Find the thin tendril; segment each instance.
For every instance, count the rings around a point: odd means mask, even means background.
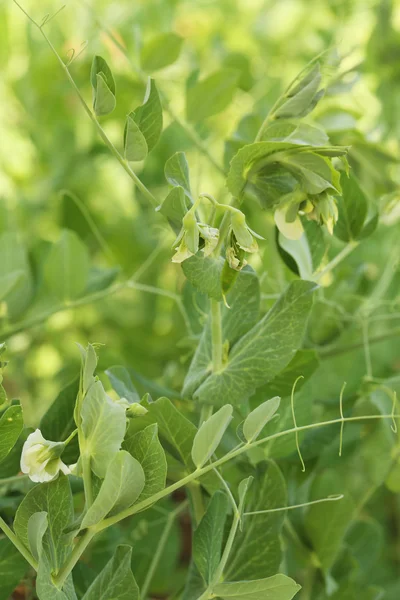
[[[298,453],[301,462],[302,468],[302,472],[305,472],[306,468],[305,469],[305,464],[301,453],[297,428],[297,424],[295,415],[294,404],[294,396],[295,390],[297,383],[300,379],[304,379],[304,378],[301,374],[295,381],[292,388],[291,395],[291,406],[293,421],[295,429],[295,437],[297,453]]]
[[[340,394],[339,402],[340,410],[340,416],[342,420],[341,424],[340,433],[339,454],[340,458],[342,455],[343,440],[344,424],[343,403],[343,396],[344,390],[347,384],[348,383],[344,382],[341,389]]]
[[[259,511],[246,512],[243,516],[250,516],[257,515],[266,514],[270,513],[296,509],[313,505],[321,503],[340,500],[344,498],[344,494],[338,494],[336,495],[331,495],[325,498],[320,499],[300,504],[263,510]]]
[[[392,423],[391,428],[394,433],[397,433],[398,430],[396,420],[394,414],[395,416],[395,411],[397,400],[397,395],[396,391],[393,391],[392,396],[393,400],[392,405],[392,410],[391,414],[392,418]]]
[[[66,8],[66,5],[62,5],[54,14],[50,16],[50,13],[46,14],[42,21],[42,22],[39,27],[42,28],[52,20],[65,8]]]

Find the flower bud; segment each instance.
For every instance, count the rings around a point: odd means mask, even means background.
[[[128,418],[132,418],[144,416],[148,411],[149,410],[142,405],[136,402],[135,402],[131,404],[127,410],[127,414],[126,412]]]
[[[263,238],[250,229],[246,223],[245,215],[239,210],[235,210],[235,211],[231,216],[231,226],[237,242],[241,249],[245,250],[246,252],[253,253],[258,250],[258,246],[257,241],[253,238],[263,239]]]
[[[70,470],[62,461],[60,457],[65,447],[65,442],[53,442],[45,439],[38,428],[36,431],[29,435],[23,447],[21,457],[21,471],[29,476],[30,479],[35,482],[48,482],[57,478],[60,471],[67,475],[70,474]]]

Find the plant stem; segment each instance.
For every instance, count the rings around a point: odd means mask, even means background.
[[[73,569],[77,563],[79,559],[97,532],[96,528],[90,528],[86,530],[84,535],[80,537],[69,557],[54,579],[56,584],[59,589],[62,589],[66,579]]]
[[[240,447],[217,460],[189,474],[185,477],[150,497],[128,508],[116,515],[105,519],[92,528],[89,528],[86,532],[80,539],[67,561],[60,571],[56,579],[57,584],[62,586],[68,576],[91,540],[97,533],[119,522],[124,519],[148,508],[166,496],[198,479],[202,476],[225,463],[255,447],[278,438],[300,431],[305,431],[320,427],[346,422],[357,422],[365,420],[374,420],[400,418],[400,414],[391,415],[370,415],[342,418],[306,425],[276,433],[267,437],[245,445]]]
[[[224,168],[217,162],[211,154],[206,143],[199,136],[194,128],[181,117],[177,115],[171,106],[168,98],[164,92],[158,87],[159,93],[165,110],[170,116],[184,131],[201,153],[207,158],[210,163],[218,172],[224,176],[226,175]],[[147,83],[147,76],[133,61],[125,48],[116,37],[102,22],[95,13],[94,9],[84,0],[81,1],[91,13],[98,26],[122,53],[135,73],[143,83]]]
[[[196,481],[193,481],[188,484],[188,490],[190,497],[193,510],[193,516],[194,524],[197,526],[200,522],[205,512],[203,499],[202,492],[200,484]]]
[[[198,479],[212,470],[239,456],[253,448],[279,438],[299,432],[332,425],[344,422],[356,422],[374,420],[400,418],[400,414],[393,415],[369,415],[340,418],[330,420],[301,426],[276,433],[256,441],[252,442],[240,447],[217,460],[208,464],[201,468],[194,471],[179,481],[172,484],[163,490],[125,510],[118,514],[105,519],[97,525],[97,530],[100,531],[132,515],[142,511],[161,499],[191,482]]]
[[[0,516],[0,527],[4,533],[18,550],[21,554],[31,566],[37,571],[38,567],[38,564],[36,560],[22,542],[20,541],[12,530]]]
[[[214,373],[218,373],[222,367],[222,343],[223,345],[222,336],[221,305],[219,301],[210,298],[211,329],[212,335],[212,368]]]
[[[320,281],[325,275],[331,271],[351,253],[360,243],[356,241],[352,241],[347,244],[320,272],[315,275],[315,281]]]
[[[82,463],[82,473],[83,477],[84,489],[86,504],[86,510],[89,509],[93,502],[92,477],[91,472],[90,459],[90,455],[87,455],[83,450],[80,442],[81,457]]]
[[[121,165],[133,181],[136,186],[155,208],[159,204],[156,199],[131,168],[128,162],[120,154],[106,134],[96,117],[90,109],[83,97],[68,68],[47,36],[40,25],[28,14],[16,0],[12,0],[26,16],[35,27],[39,30],[47,44],[55,56],[66,75],[78,98],[86,113],[95,126],[100,136],[111,152]]]
[[[173,511],[168,514],[163,532],[159,540],[157,548],[147,572],[145,580],[141,588],[141,596],[142,600],[146,600],[147,594],[155,572],[159,563],[170,533],[171,528],[177,516],[187,508],[187,500],[181,504]]]

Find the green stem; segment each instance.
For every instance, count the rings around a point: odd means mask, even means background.
[[[118,514],[105,519],[97,525],[97,530],[100,531],[134,514],[140,512],[194,480],[196,480],[212,470],[239,456],[253,448],[284,436],[295,434],[296,431],[300,432],[322,427],[326,427],[344,422],[356,422],[374,420],[400,418],[400,414],[393,415],[369,415],[341,418],[305,425],[279,432],[240,447],[217,460],[208,464],[201,468],[194,471],[179,481],[172,484],[163,490],[125,510]]]
[[[171,105],[166,95],[158,86],[159,93],[165,110],[170,116],[184,131],[201,153],[207,158],[210,163],[218,172],[224,176],[226,175],[225,169],[219,164],[211,154],[206,143],[201,139],[194,128],[181,117],[176,114]],[[91,13],[98,26],[115,45],[125,57],[136,74],[144,84],[147,82],[147,76],[132,60],[126,49],[108,28],[103,24],[89,4],[83,0],[81,1]]]
[[[347,244],[320,272],[315,275],[314,279],[316,282],[321,280],[325,275],[331,271],[347,257],[360,243],[356,241],[352,241]]]
[[[0,516],[0,527],[4,533],[18,550],[21,554],[32,567],[37,571],[38,567],[38,564],[36,560],[29,551],[22,543],[17,537],[10,527],[6,523]]]
[[[89,528],[79,541],[65,564],[60,571],[56,579],[57,584],[61,587],[91,540],[97,533],[119,522],[124,519],[148,508],[166,496],[198,479],[202,476],[232,459],[237,457],[246,452],[250,449],[267,442],[300,431],[304,431],[320,427],[341,423],[344,420],[340,418],[332,420],[303,426],[280,432],[240,447],[217,460],[191,473],[179,481],[174,483],[163,490],[111,517],[106,518],[93,528]],[[347,422],[357,422],[365,420],[386,419],[400,418],[400,414],[392,415],[369,415],[343,418]]]
[[[212,347],[212,364],[213,372],[217,373],[221,370],[223,363],[222,357],[223,359],[222,347],[223,343],[222,336],[221,305],[221,304],[218,300],[210,299],[211,319]]]
[[[190,497],[192,507],[193,511],[193,518],[195,526],[199,524],[205,512],[202,492],[200,484],[196,481],[193,481],[188,484],[188,490]]]
[[[152,205],[156,208],[159,204],[156,199],[131,168],[128,162],[120,154],[106,134],[99,122],[86,103],[68,68],[47,36],[40,25],[28,14],[16,0],[13,1],[27,17],[34,26],[39,30],[47,44],[55,56],[61,67],[64,71],[80,102],[86,113],[95,126],[100,136],[111,152],[118,161],[137,187]]]
[[[82,537],[80,537],[78,541],[66,562],[55,577],[54,580],[58,588],[61,590],[67,578],[77,563],[83,553],[97,532],[96,528],[89,528]]]
[[[173,524],[178,515],[186,509],[187,505],[187,501],[186,501],[168,515],[164,529],[160,539],[159,538],[157,549],[152,559],[152,561],[148,569],[146,577],[141,589],[141,596],[142,600],[146,600],[146,599],[151,583],[165,547]]]
[[[64,442],[66,446],[67,446],[78,433],[78,429],[75,429],[68,437]]]
[[[81,454],[82,468],[83,481],[84,485],[84,489],[86,504],[86,510],[88,510],[93,503],[92,477],[91,471],[91,467],[90,462],[91,462],[90,455],[87,455],[84,450],[82,453],[82,447],[80,443]]]

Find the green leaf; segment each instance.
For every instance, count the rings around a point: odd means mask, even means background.
[[[93,107],[97,116],[103,116],[112,112],[116,105],[115,95],[116,91],[115,82],[111,70],[105,60],[99,56],[94,56],[92,64],[90,77],[91,81],[93,96]]]
[[[150,40],[143,46],[140,57],[141,63],[143,70],[150,73],[164,68],[174,63],[178,58],[180,54],[183,42],[183,39],[178,35],[170,32],[157,35]]]
[[[301,117],[305,116],[312,111],[316,104],[323,94],[323,90],[318,92],[321,81],[321,77],[319,64],[316,64],[314,68],[297,84],[289,89],[280,105],[274,113],[276,118],[286,118]]]
[[[262,578],[275,574],[279,569],[282,557],[281,543],[280,538],[285,512],[280,512],[244,517],[243,526],[243,531],[237,533],[225,574],[226,579],[233,581]],[[269,461],[258,465],[254,479],[247,493],[246,500],[246,512],[265,510],[285,506],[287,502],[286,485],[282,473],[275,463]]]
[[[290,395],[293,384],[300,375],[304,378],[298,381],[295,389],[299,390],[318,368],[319,364],[318,354],[313,350],[298,350],[292,359],[285,369],[259,390],[265,395],[277,395],[285,397]]]
[[[194,532],[193,537],[193,559],[200,573],[207,584],[210,583],[219,564],[221,557],[221,553],[224,534],[224,530],[228,507],[228,500],[226,494],[218,490],[213,496],[210,501],[206,511],[200,523]]]
[[[214,586],[213,593],[224,600],[236,599],[241,600],[291,600],[301,588],[294,580],[282,574],[278,574],[268,578],[253,581],[233,582],[222,583]]]
[[[158,438],[158,426],[156,423],[146,427],[145,429],[132,435],[127,435],[122,446],[126,450],[139,462],[143,469],[145,477],[145,484],[138,501],[144,500],[165,488],[167,472],[167,464],[164,450]]]
[[[247,494],[250,488],[250,487],[254,480],[254,476],[250,476],[245,479],[244,479],[240,482],[238,487],[239,503],[238,508],[241,516],[243,514],[246,500]]]
[[[226,363],[220,372],[211,374],[203,381],[194,394],[194,398],[203,403],[212,403],[217,406],[230,402],[238,404],[251,395],[255,389],[271,380],[290,363],[296,351],[301,345],[307,320],[312,304],[312,293],[316,287],[314,283],[303,281],[296,281],[291,283],[269,312],[233,346]]]
[[[216,258],[209,256],[205,257],[203,253],[199,252],[198,254],[189,258],[182,263],[182,269],[189,282],[199,291],[206,294],[211,298],[220,301],[223,299],[221,278],[224,261],[221,257]]]
[[[176,152],[166,161],[164,170],[167,181],[174,187],[181,186],[190,200],[192,198],[191,193],[189,173],[189,169],[185,154],[184,152]]]
[[[166,450],[192,470],[193,466],[191,458],[191,451],[194,439],[197,429],[194,424],[185,417],[172,403],[167,397],[162,397],[154,402],[144,403],[149,412],[140,419],[140,424],[148,425],[157,423],[160,437]],[[136,423],[139,419],[133,419],[130,424],[126,437],[128,444],[131,437],[137,432]]]
[[[50,251],[44,266],[44,276],[49,290],[53,293],[55,297],[64,302],[71,300],[79,296],[85,289],[87,284],[89,272],[89,256],[86,247],[80,240],[74,232],[64,229],[58,242],[54,244]]]
[[[113,458],[110,462],[103,482],[99,492],[93,503],[88,510],[83,519],[81,527],[83,529],[97,524],[107,516],[111,516],[118,513],[132,505],[139,497],[144,487],[145,481],[145,475],[141,465],[130,453],[124,450],[120,450]]]
[[[22,579],[29,568],[29,566],[23,557],[11,542],[6,538],[2,538],[0,541],[0,598],[8,599],[14,590]]]
[[[353,174],[351,177],[342,179],[342,197],[337,198],[339,217],[334,229],[335,236],[346,242],[357,239],[362,232],[367,215],[368,209],[368,200],[359,183]]]
[[[17,317],[24,312],[31,302],[33,290],[32,277],[27,254],[25,247],[19,240],[17,235],[13,232],[7,232],[0,235],[0,278],[3,282],[0,293],[2,300],[6,302],[8,314],[12,318]],[[9,287],[7,294],[1,292]],[[10,288],[10,281],[14,283]]]
[[[239,75],[238,71],[234,69],[221,69],[198,82],[188,89],[186,101],[186,110],[187,118],[190,122],[197,123],[202,121],[208,117],[218,114],[226,108],[232,100],[238,83]]]
[[[245,420],[243,426],[243,432],[246,439],[249,442],[256,440],[263,428],[271,419],[275,414],[279,407],[281,398],[277,396],[262,403],[249,414]]]
[[[370,571],[375,564],[379,564],[384,546],[384,532],[382,526],[375,520],[368,518],[353,521],[346,535],[345,542],[349,547],[352,554],[356,559],[360,568],[368,576]]]
[[[120,398],[126,398],[130,404],[131,403],[140,402],[140,397],[133,383],[128,369],[122,366],[113,366],[104,371],[108,377],[112,387],[116,391]]]
[[[52,573],[53,569],[51,557],[45,551],[45,535],[49,528],[48,515],[45,511],[33,513],[28,522],[28,534],[31,551],[39,560],[36,582],[36,592],[40,600],[76,600],[76,596],[73,585],[71,574],[61,590],[54,585],[52,578]]]
[[[191,455],[196,468],[200,468],[211,458],[219,444],[232,418],[233,407],[227,404],[221,408],[206,421],[202,423],[194,439]]]
[[[130,115],[139,128],[146,141],[149,153],[157,143],[161,135],[163,126],[163,116],[162,107],[158,91],[154,80],[149,77],[144,99],[143,104],[134,110],[134,112]]]
[[[125,158],[129,161],[141,161],[145,159],[148,153],[148,148],[146,140],[138,125],[133,118],[133,113],[130,113],[127,118],[124,130],[124,148]]]
[[[49,440],[65,441],[75,428],[74,411],[76,400],[79,389],[79,379],[76,379],[61,391],[43,416],[40,422],[40,429],[44,437]],[[63,461],[69,463],[77,462],[78,455],[77,441],[73,440],[66,448],[63,453]]]
[[[342,546],[344,536],[355,511],[355,504],[349,494],[345,494],[344,498],[337,502],[317,504],[309,507],[305,517],[305,525],[307,529],[307,534],[318,557],[322,568],[326,573],[331,568]],[[344,492],[345,491],[343,479],[332,469],[322,473],[315,479],[311,489],[310,500]]]
[[[101,478],[105,477],[109,465],[119,450],[125,434],[126,424],[125,409],[121,406],[110,399],[105,392],[101,382],[96,380],[89,389],[82,403],[81,411],[82,421],[82,430],[84,437],[84,451],[88,453],[91,457],[91,463],[92,469],[97,476]]]
[[[258,277],[250,267],[245,267],[238,275],[235,285],[226,298],[229,309],[224,304],[221,308],[222,336],[223,345],[231,347],[242,336],[255,325],[259,317],[260,299],[260,287]],[[212,361],[212,341],[210,316],[209,315],[201,338],[185,379],[182,395],[187,397],[192,395],[196,389],[210,373]]]
[[[139,600],[139,590],[136,582],[131,570],[131,560],[132,548],[125,545],[121,545],[117,547],[114,555],[91,585],[81,600]]]
[[[23,270],[17,270],[5,275],[0,276],[0,302],[16,287],[21,280],[23,280],[24,274]]]
[[[51,482],[37,485],[29,491],[18,508],[14,523],[14,529],[17,535],[27,548],[29,548],[28,524],[31,516],[38,512],[45,512],[48,516],[48,528],[43,537],[43,547],[46,555],[51,561],[51,565],[56,570],[60,568],[71,547],[71,537],[64,534],[64,529],[73,522],[73,507],[71,490],[68,478],[61,474],[56,480]]]
[[[176,186],[170,190],[167,196],[160,206],[155,209],[165,216],[176,233],[178,234],[182,226],[182,220],[188,209],[187,200],[184,189],[180,186]]]
[[[20,405],[15,405],[8,408],[3,414],[0,419],[0,463],[4,460],[15,445],[23,429],[23,420],[22,409]]]
[[[42,548],[42,543],[43,537],[48,527],[47,512],[41,511],[43,512],[36,512],[29,518],[27,531],[28,535],[29,548],[33,556],[37,560],[39,560]]]

